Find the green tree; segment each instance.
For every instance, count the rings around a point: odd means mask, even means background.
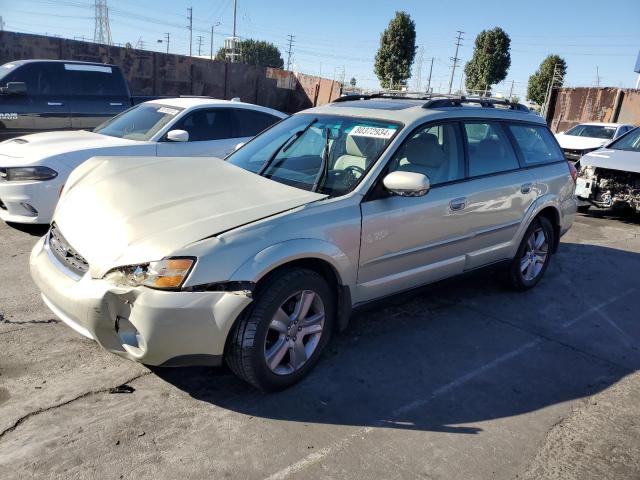
[[[239,62],[258,66],[278,68],[283,68],[284,64],[280,51],[275,45],[269,42],[246,39],[238,42],[236,48],[240,51]],[[224,48],[220,48],[216,54],[215,60],[226,60],[226,56]]]
[[[558,55],[553,54],[547,56],[542,62],[536,72],[529,77],[527,92],[527,99],[534,101],[539,105],[543,105],[554,71],[554,65],[556,68],[556,80],[553,86],[562,86],[564,77],[566,73],[567,67],[566,61]]]
[[[475,40],[475,46],[473,55],[471,59],[466,65],[464,70],[466,79],[465,84],[468,91],[489,90],[492,85],[505,79],[509,68],[511,64],[510,51],[510,38],[506,32],[499,27],[489,30],[484,30],[478,34]]]
[[[351,87],[355,87],[357,82],[356,78],[354,77],[353,76],[350,80],[350,83]]]
[[[415,23],[405,11],[397,11],[394,17],[382,34],[380,40],[380,46],[376,54],[374,70],[383,88],[388,88],[392,86],[404,86],[411,75],[411,68],[416,52],[415,38],[416,39]]]

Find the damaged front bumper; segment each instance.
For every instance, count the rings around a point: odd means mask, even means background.
[[[627,206],[640,212],[640,174],[616,170],[587,167],[581,171],[580,176],[577,180],[575,193],[578,200],[578,204],[582,206],[591,205],[601,208],[608,208],[620,206]]]
[[[88,273],[79,279],[54,257],[49,249],[46,238],[42,238],[33,249],[30,259],[31,272],[33,279],[41,291],[44,302],[62,321],[81,334],[96,341],[103,347],[113,353],[144,364],[161,366],[194,365],[217,365],[221,363],[227,336],[235,320],[251,301],[250,292],[211,291],[192,292],[155,290],[145,287],[117,287],[102,279],[92,279]]]

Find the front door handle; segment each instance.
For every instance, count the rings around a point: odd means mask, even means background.
[[[522,194],[527,194],[531,192],[532,188],[532,184],[530,183],[526,183],[522,185],[521,186],[520,190]]]
[[[450,201],[450,209],[453,211],[458,211],[464,209],[466,205],[467,200],[466,197],[459,197],[461,198],[457,198]]]
[[[50,101],[46,104],[48,104],[48,106],[63,106],[63,103],[61,102],[56,102]]]

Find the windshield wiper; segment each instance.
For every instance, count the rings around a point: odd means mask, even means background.
[[[316,192],[319,187],[322,183],[326,177],[328,173],[329,161],[330,139],[330,129],[326,127],[325,134],[325,144],[322,157],[320,168],[315,180],[311,191]]]
[[[277,156],[281,152],[285,152],[291,148],[296,142],[312,125],[319,120],[315,117],[311,122],[302,129],[296,132],[292,135],[279,147],[275,151],[267,161],[263,165],[257,174],[262,176],[271,165]]]

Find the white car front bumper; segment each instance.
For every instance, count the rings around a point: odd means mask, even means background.
[[[63,179],[58,177],[52,180],[40,181],[12,182],[0,180],[0,217],[3,221],[28,224],[50,224],[64,183]]]
[[[30,260],[32,278],[41,291],[43,300],[58,317],[79,333],[95,340],[103,347],[113,353],[144,364],[172,366],[185,365],[216,365],[221,362],[227,336],[236,318],[252,300],[248,294],[229,292],[201,292],[163,291],[142,287],[117,287],[102,279],[93,279],[88,273],[79,278],[60,261],[50,250],[45,236],[34,247]]]

